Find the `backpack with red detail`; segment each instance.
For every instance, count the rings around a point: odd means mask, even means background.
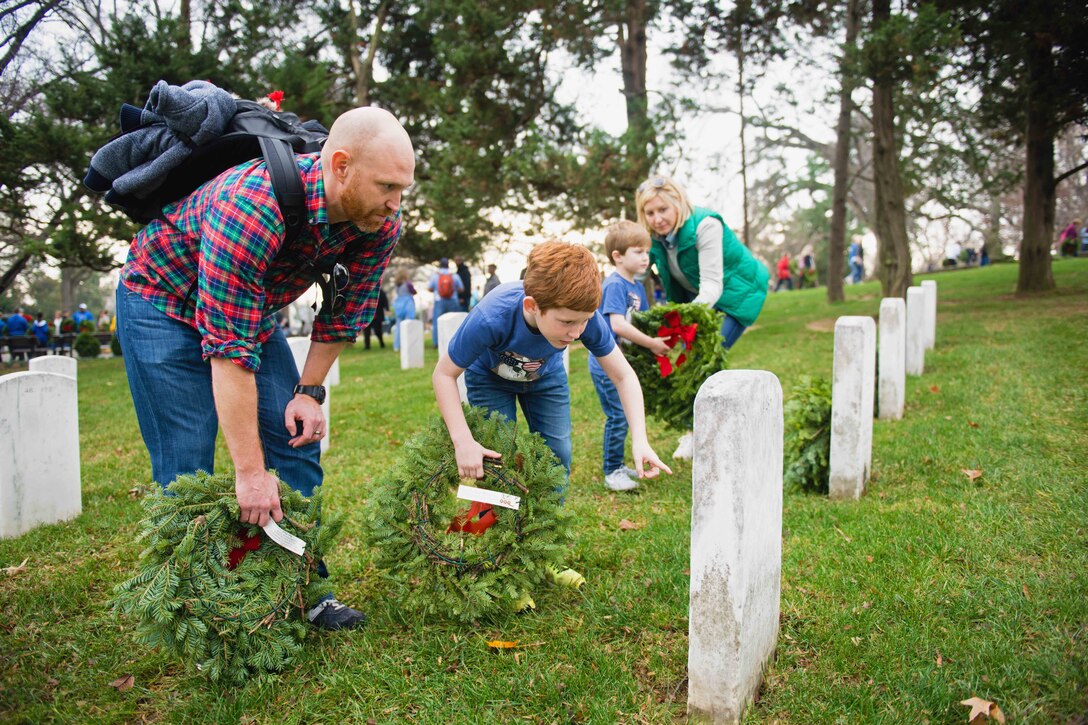
[[[455,285],[452,273],[446,273],[439,274],[436,287],[438,296],[443,299],[451,299],[455,293]]]

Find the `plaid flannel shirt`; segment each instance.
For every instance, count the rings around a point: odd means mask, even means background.
[[[263,160],[250,161],[221,174],[181,200],[164,208],[164,218],[147,224],[134,238],[121,277],[125,285],[169,316],[193,326],[201,333],[203,358],[224,357],[254,372],[260,367],[261,346],[275,331],[274,312],[300,297],[316,280],[317,269],[328,269],[336,259],[348,269],[350,281],[343,291],[346,306],[341,316],[318,315],[310,339],[319,342],[354,341],[359,331],[371,323],[377,303],[380,279],[402,230],[399,211],[376,232],[364,232],[350,222],[329,224],[319,154],[297,155],[306,193],[309,226],[289,248],[283,248],[284,222]]]

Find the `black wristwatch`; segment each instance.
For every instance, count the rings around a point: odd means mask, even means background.
[[[294,394],[302,394],[307,395],[315,399],[320,404],[324,403],[326,396],[326,389],[324,386],[316,385],[311,386],[299,384],[294,387]]]

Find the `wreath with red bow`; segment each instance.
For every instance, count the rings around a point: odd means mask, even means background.
[[[504,418],[477,408],[465,407],[466,421],[481,446],[503,453],[501,460],[485,459],[485,476],[481,481],[460,480],[448,431],[440,418],[405,443],[400,461],[375,487],[368,500],[367,537],[375,553],[375,564],[395,587],[406,610],[465,622],[512,612],[554,577],[554,572],[569,555],[570,529],[561,494],[566,482],[563,466],[538,434],[518,429]],[[461,487],[490,490],[490,497],[501,497],[506,506],[465,497],[477,494]]]
[[[636,345],[624,345],[625,356],[637,373],[642,387],[646,412],[677,430],[690,430],[693,425],[694,400],[703,382],[716,372],[726,368],[726,352],[722,345],[721,327],[723,314],[704,305],[671,303],[653,307],[634,316],[632,323],[636,328],[648,335],[665,339],[670,349],[668,355],[656,356],[646,348]]]

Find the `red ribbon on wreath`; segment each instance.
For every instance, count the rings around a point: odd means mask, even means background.
[[[241,539],[241,545],[232,549],[229,553],[228,558],[228,569],[233,570],[241,563],[250,551],[255,551],[260,548],[261,544],[260,533],[251,536],[247,536]]]
[[[657,336],[664,339],[671,350],[670,354],[655,356],[662,377],[667,377],[679,366],[686,361],[686,351],[691,349],[696,335],[697,324],[682,325],[679,313],[674,310],[665,314],[665,323],[658,328]]]
[[[447,533],[459,531],[479,535],[495,524],[497,520],[490,504],[474,501],[468,510],[454,518],[447,529]]]

